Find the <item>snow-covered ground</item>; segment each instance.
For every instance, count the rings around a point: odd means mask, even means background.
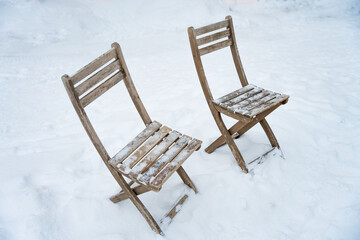
[[[0,0],[0,239],[179,239],[360,239],[360,2],[356,0],[253,0],[192,0],[120,1]],[[172,223],[165,230],[165,237],[152,232],[144,219],[129,200],[114,204],[107,198],[118,192],[119,188],[93,148],[73,109],[60,79],[63,74],[71,74],[90,61],[107,50],[115,40],[121,45],[136,87],[151,117],[173,128],[203,140],[203,148],[188,159],[183,165],[199,189],[199,194],[190,197]],[[194,67],[186,31],[188,26],[197,27],[223,19],[227,15],[233,16],[239,49],[249,81],[265,88],[291,95],[289,103],[281,107],[267,118],[278,139],[285,157],[272,156],[247,175],[241,172],[230,151],[225,145],[209,155],[202,150],[218,136],[219,132],[207,106]],[[144,127],[121,83],[89,107],[89,114],[101,138],[113,155]],[[205,67],[215,96],[220,96],[240,86],[228,49],[205,57]],[[161,219],[185,188],[177,176],[171,178],[160,193],[147,193],[140,196],[155,218]],[[236,141],[247,160],[252,159],[269,148],[266,136],[258,126]],[[232,119],[225,119],[228,124],[234,123]]]

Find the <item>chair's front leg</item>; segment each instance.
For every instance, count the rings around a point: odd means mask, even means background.
[[[223,137],[224,137],[225,142],[227,143],[237,162],[243,171],[243,172],[248,173],[248,169],[247,168],[244,160],[233,139],[226,127],[226,126],[223,121],[219,112],[214,112],[213,116]]]
[[[129,198],[140,212],[154,231],[161,235],[163,235],[163,233],[161,229],[155,220],[137,196],[135,192],[133,191],[125,180],[122,175],[113,169],[111,169],[111,171],[116,180],[125,193],[127,194]]]

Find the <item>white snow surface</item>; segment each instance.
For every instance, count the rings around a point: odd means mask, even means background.
[[[360,2],[356,0],[176,0],[134,1],[66,0],[0,0],[0,240],[35,239],[169,239],[173,240],[198,239],[360,239],[360,15]],[[198,194],[191,195],[171,224],[164,229],[164,237],[152,232],[145,220],[129,200],[114,204],[108,198],[120,190],[89,140],[69,100],[61,81],[62,74],[72,74],[83,66],[109,49],[113,41],[119,42],[138,91],[151,117],[174,129],[204,141],[202,149],[191,156],[183,165],[199,190]],[[282,148],[284,159],[277,155],[269,157],[249,174],[242,173],[227,146],[221,147],[210,155],[203,151],[220,134],[207,106],[194,66],[187,35],[187,26],[198,27],[224,19],[225,15],[232,15],[240,54],[249,82],[270,90],[290,95],[289,103],[281,107],[267,118]],[[123,84],[122,82],[88,107],[88,114],[112,157],[144,128]],[[229,49],[204,56],[204,65],[215,99],[240,87]],[[162,191],[143,194],[139,197],[157,220],[161,219],[184,190],[180,178],[175,175],[163,186]],[[257,126],[236,141],[247,162],[271,148],[261,127]],[[229,126],[235,122],[231,119],[224,118]]]

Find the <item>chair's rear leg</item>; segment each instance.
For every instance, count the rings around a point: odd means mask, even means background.
[[[140,200],[134,192],[130,187],[126,181],[119,173],[112,169],[112,173],[118,183],[125,193],[127,194],[129,198],[140,212],[146,220],[152,229],[159,234],[163,235],[163,233],[161,229],[155,220],[151,215],[147,209]]]
[[[226,127],[226,126],[223,121],[219,112],[215,113],[217,114],[213,114],[215,120],[217,124],[220,131],[234,156],[238,164],[245,173],[248,173],[248,169],[247,168],[244,160],[233,139]]]
[[[185,171],[181,165],[177,170],[177,172],[180,177],[184,183],[186,185],[193,189],[194,192],[197,193],[198,193],[198,192],[194,184],[191,180],[190,178]]]
[[[265,118],[263,118],[260,122],[260,123],[268,138],[273,148],[274,147],[280,148],[279,144],[275,136],[270,127]]]

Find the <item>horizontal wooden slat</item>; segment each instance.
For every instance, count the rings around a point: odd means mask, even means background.
[[[113,157],[109,162],[111,165],[115,167],[124,160],[136,149],[150,137],[155,132],[160,128],[162,124],[156,121],[155,121],[150,124],[140,133],[128,144]]]
[[[122,80],[124,76],[120,71],[113,76],[97,87],[90,92],[82,98],[80,100],[80,104],[84,107],[85,107],[97,98],[103,94],[112,87]]]
[[[198,36],[215,30],[229,26],[229,24],[228,20],[223,20],[223,21],[212,24],[198,28],[193,31],[195,31],[195,35]]]
[[[116,70],[120,70],[120,64],[118,60],[115,60],[110,64],[105,67],[88,79],[80,84],[75,88],[76,93],[80,96],[102,80],[104,79],[112,73],[116,71]]]
[[[134,167],[131,170],[129,174],[130,175],[136,178],[138,175],[144,172],[153,164],[155,160],[167,150],[171,144],[177,140],[181,135],[180,133],[176,131],[171,131],[168,136],[158,145],[145,157]]]
[[[87,76],[89,75],[96,70],[109,61],[113,58],[117,59],[117,54],[115,48],[112,48],[112,49],[102,55],[91,62],[89,64],[82,68],[70,78],[75,86],[75,84],[76,84]]]
[[[242,109],[252,103],[257,101],[262,98],[265,97],[270,94],[268,91],[262,89],[261,91],[254,91],[253,93],[249,94],[247,98],[244,98],[240,101],[234,104],[230,105],[229,109],[238,108],[242,108]],[[250,93],[249,91],[248,93]]]
[[[254,106],[252,106],[252,108],[244,112],[245,115],[246,113],[249,117],[253,117],[277,104],[286,100],[290,97],[289,96],[280,94],[278,94],[275,98],[265,101],[258,105]]]
[[[164,126],[152,136],[138,149],[129,157],[123,161],[119,168],[121,170],[126,174],[129,174],[130,171],[143,156],[144,156],[157,144],[171,131],[171,129],[165,126]]]
[[[139,175],[139,181],[146,183],[148,183],[151,179],[154,176],[159,172],[160,172],[163,167],[169,162],[176,157],[179,153],[188,143],[188,142],[192,139],[187,136],[183,135],[178,140],[168,151],[157,160],[155,164],[154,164],[145,172],[141,175]]]
[[[237,97],[230,100],[231,101],[226,102],[223,104],[221,105],[227,107],[231,107],[231,106],[239,104],[245,100],[246,100],[253,97],[254,96],[260,93],[265,90],[259,88],[255,88],[250,91]]]
[[[247,92],[255,88],[257,86],[250,84],[246,86],[228,94],[222,97],[215,100],[213,102],[218,104],[226,102],[230,100]]]
[[[199,50],[199,52],[201,56],[212,52],[229,46],[232,45],[232,40],[230,39],[223,41],[217,43],[203,48]]]
[[[171,176],[173,172],[175,172],[188,157],[201,145],[201,141],[197,140],[198,139],[194,139],[190,141],[190,142],[175,158],[175,159],[170,162],[151,182],[150,185],[151,185],[156,188],[160,188],[165,181]]]
[[[216,33],[196,40],[198,45],[200,46],[220,39],[223,38],[230,36],[230,30],[227,29],[227,30],[219,32]]]

